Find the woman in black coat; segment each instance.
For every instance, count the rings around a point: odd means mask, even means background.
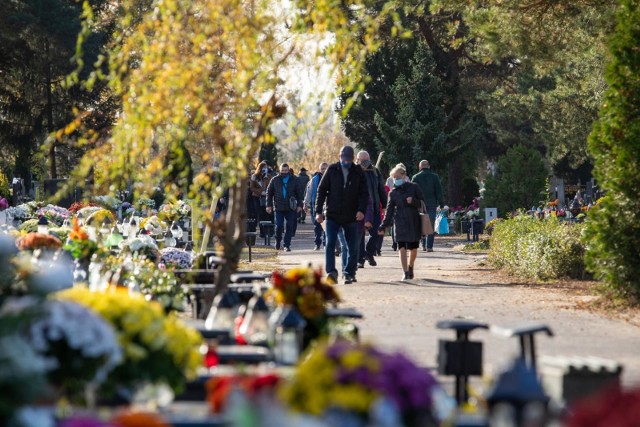
[[[402,280],[413,279],[413,269],[422,233],[420,214],[418,210],[424,197],[420,187],[416,184],[406,181],[406,169],[397,166],[391,172],[391,176],[394,180],[394,186],[389,195],[385,216],[379,230],[379,234],[383,235],[387,227],[393,225],[395,237],[398,245],[400,259],[404,273]],[[409,250],[409,261],[407,264],[407,250]]]

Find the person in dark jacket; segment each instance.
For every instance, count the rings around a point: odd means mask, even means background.
[[[271,215],[267,214],[266,209],[266,191],[270,181],[273,177],[273,170],[271,169],[266,161],[260,161],[250,179],[249,186],[251,197],[250,199],[256,214],[257,223],[265,221],[271,221]],[[262,226],[260,229],[260,237],[264,237],[265,233]]]
[[[304,168],[301,168],[298,177],[298,181],[304,195],[304,193],[310,180],[310,178],[307,172],[306,168],[302,167]],[[304,224],[305,223],[306,215],[304,208],[298,215],[298,223]]]
[[[359,151],[356,157],[356,161],[362,168],[365,174],[368,193],[372,201],[373,207],[373,215],[372,226],[366,229],[362,235],[360,241],[358,267],[363,269],[365,259],[372,267],[377,265],[374,257],[377,252],[378,242],[382,237],[378,235],[377,230],[381,222],[380,210],[380,206],[386,206],[387,202],[387,193],[384,187],[384,180],[381,173],[375,166],[371,164],[369,152],[365,151]]]
[[[267,207],[266,209],[268,213],[274,212],[276,221],[276,250],[281,248],[283,228],[285,229],[284,238],[284,250],[288,252],[291,251],[291,239],[295,232],[297,213],[302,210],[303,202],[303,194],[295,176],[290,174],[288,164],[284,163],[280,167],[280,174],[272,179],[267,188]]]
[[[361,167],[354,163],[354,149],[349,146],[343,146],[340,152],[340,161],[329,166],[322,178],[318,187],[315,208],[317,222],[321,224],[326,220],[325,229],[326,238],[325,257],[325,266],[327,273],[327,279],[333,283],[337,283],[338,274],[335,265],[335,250],[336,240],[339,228],[343,228],[347,244],[347,261],[343,271],[344,284],[355,282],[359,241],[358,227],[356,221],[362,221],[365,216],[369,197],[365,177]]]
[[[304,207],[305,211],[309,212],[313,221],[314,229],[314,241],[315,245],[314,250],[319,251],[325,244],[325,240],[324,231],[321,225],[315,220],[315,203],[317,196],[317,190],[322,177],[329,165],[325,162],[322,162],[319,166],[317,172],[313,175],[308,184],[305,192]]]
[[[394,187],[390,193],[384,220],[378,230],[380,234],[384,234],[386,228],[393,225],[401,262],[404,273],[402,280],[414,279],[413,269],[421,237],[421,221],[418,210],[424,197],[420,188],[417,184],[406,181],[406,170],[400,167],[396,167],[390,172],[394,180]],[[408,265],[407,262],[407,250],[410,251]]]
[[[419,173],[413,176],[412,182],[420,186],[425,198],[425,206],[433,227],[435,221],[437,207],[443,208],[444,202],[442,187],[438,175],[431,172],[428,160],[421,160],[419,164]],[[422,237],[422,248],[424,251],[433,252],[434,234]]]

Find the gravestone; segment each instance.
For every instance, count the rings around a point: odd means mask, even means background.
[[[487,224],[493,219],[497,218],[497,208],[485,208],[485,225]]]

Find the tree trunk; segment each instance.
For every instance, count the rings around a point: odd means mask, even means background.
[[[225,218],[218,221],[215,230],[225,261],[220,268],[216,280],[216,293],[221,293],[225,292],[229,283],[231,274],[237,271],[240,258],[245,245],[246,219],[247,216],[245,203],[247,188],[247,180],[241,177],[236,184],[229,189],[229,201],[226,213]]]
[[[53,117],[52,87],[52,75],[50,53],[50,48],[48,40],[45,41],[46,79],[46,86],[47,108],[46,106],[47,114],[47,120],[48,122],[47,129],[50,136],[54,130]],[[56,147],[56,141],[52,140],[49,149],[50,173],[50,179],[57,179],[57,169],[55,149]]]
[[[462,182],[464,174],[462,161],[460,155],[451,160],[448,166],[447,201],[448,205],[453,207],[463,205],[462,196]]]

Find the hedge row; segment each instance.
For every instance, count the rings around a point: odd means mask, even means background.
[[[553,217],[542,220],[533,218],[527,215],[521,215],[496,224],[490,239],[490,250],[488,258],[489,263],[499,268],[505,268],[511,273],[524,277],[542,280],[556,279],[563,277],[583,278],[585,273],[585,266],[584,261],[585,247],[581,242],[581,235],[584,228],[583,224],[578,224],[562,222]]]

